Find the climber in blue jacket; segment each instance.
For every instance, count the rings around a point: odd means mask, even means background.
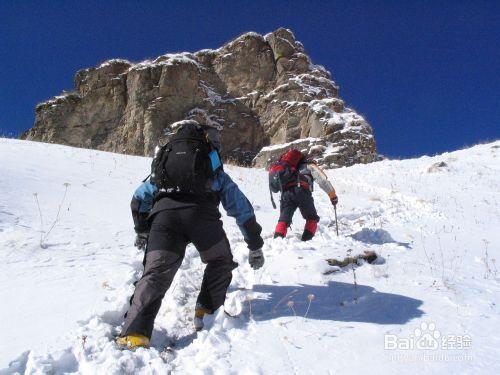
[[[219,204],[222,204],[228,215],[235,218],[249,249],[249,263],[254,270],[262,267],[264,260],[262,251],[263,241],[261,234],[262,228],[257,222],[252,205],[231,178],[224,171],[218,152],[219,148],[218,133],[211,128],[203,127],[194,120],[186,120],[172,124],[171,128],[176,129],[172,139],[153,160],[151,178],[142,183],[133,195],[131,206],[135,230],[137,234],[135,245],[145,250],[144,273],[136,286],[121,334],[116,343],[121,347],[132,349],[141,346],[148,347],[154,322],[164,296],[182,262],[187,244],[192,243],[199,252],[202,262],[207,263],[195,309],[194,323],[196,331],[202,329],[204,314],[211,314],[224,304],[226,293],[232,278],[232,270],[238,266],[234,261],[220,217]]]

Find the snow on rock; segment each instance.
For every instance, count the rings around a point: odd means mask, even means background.
[[[128,71],[133,70],[138,71],[155,67],[168,66],[172,66],[178,64],[191,64],[195,66],[199,69],[204,69],[198,62],[195,56],[192,53],[184,52],[181,53],[177,53],[165,54],[160,56],[154,60],[146,60],[131,66]],[[112,60],[112,62],[116,60]]]
[[[270,164],[278,160],[281,155],[292,148],[299,150],[308,156],[312,156],[317,155],[318,152],[321,153],[327,149],[326,143],[322,138],[307,138],[301,139],[286,143],[263,147],[257,156],[254,158],[253,163],[256,167],[262,167],[266,168],[270,166]]]
[[[500,342],[500,279],[496,264],[499,255],[500,141],[434,157],[397,161],[386,161],[327,171],[339,194],[338,220],[340,236],[336,236],[332,208],[326,195],[318,190],[313,193],[321,219],[316,237],[310,242],[300,242],[304,221],[297,212],[287,239],[271,238],[278,214],[269,204],[266,173],[259,169],[225,168],[251,200],[264,230],[266,263],[260,271],[252,271],[247,262],[247,249],[233,219],[222,217],[238,267],[235,271],[225,306],[206,322],[208,328],[196,334],[191,327],[195,301],[204,268],[195,249],[189,245],[183,264],[164,300],[155,324],[151,348],[120,352],[114,343],[135,282],[141,275],[143,254],[132,246],[134,237],[129,210],[130,195],[149,170],[150,159],[32,142],[0,139],[0,258],[0,286],[2,337],[0,344],[0,374],[24,373],[135,374],[192,373],[242,374],[267,373],[285,374],[294,373],[391,374],[410,373],[478,373],[497,374],[500,370],[497,353]],[[374,250],[384,261],[334,269],[324,260],[358,255]],[[449,167],[437,173],[428,172],[429,167],[444,160]]]

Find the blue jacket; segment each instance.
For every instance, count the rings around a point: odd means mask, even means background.
[[[252,205],[241,191],[235,182],[220,168],[214,172],[214,178],[211,189],[218,194],[221,202],[228,215],[235,218],[244,238],[248,242],[252,236],[248,229],[248,222],[255,221],[255,214]],[[135,191],[132,202],[132,210],[134,216],[134,205],[139,214],[146,218],[152,208],[154,195],[158,190],[156,186],[148,180],[140,185]],[[137,226],[136,222],[136,231],[138,231]]]

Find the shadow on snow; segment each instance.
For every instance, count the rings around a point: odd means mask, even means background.
[[[402,246],[408,249],[411,249],[410,243],[400,242],[394,240],[389,232],[383,229],[379,229],[373,230],[374,229],[363,228],[362,230],[355,233],[349,236],[356,240],[364,243],[371,244],[382,245],[388,243],[394,243],[400,246]]]
[[[301,284],[297,286],[255,285],[253,291],[261,294],[252,299],[251,304],[253,318],[257,321],[271,320],[279,317],[304,316],[308,307],[310,295],[314,296],[307,314],[308,319],[339,321],[348,322],[362,322],[378,324],[404,324],[411,320],[422,316],[423,312],[420,308],[423,301],[401,295],[395,294],[378,292],[374,288],[358,284],[356,290],[352,283],[330,282],[324,286]],[[293,307],[289,306],[289,301],[293,301]]]

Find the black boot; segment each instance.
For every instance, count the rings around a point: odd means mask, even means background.
[[[314,233],[313,233],[308,230],[304,230],[303,234],[302,235],[302,241],[307,241],[311,240],[314,236]]]

